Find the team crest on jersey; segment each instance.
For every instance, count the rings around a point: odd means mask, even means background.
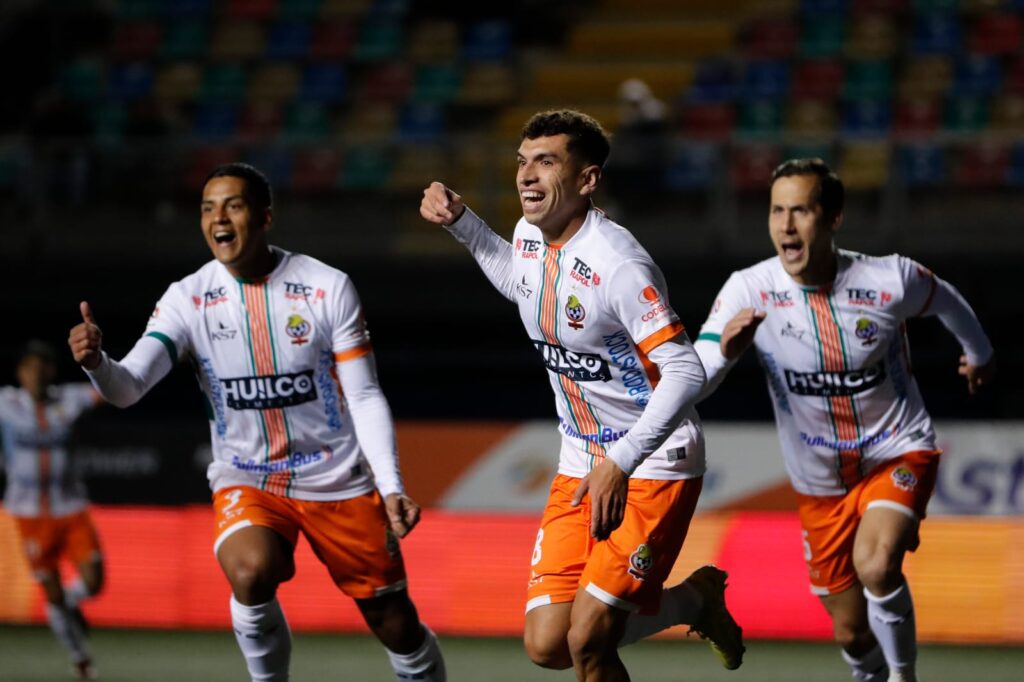
[[[565,309],[566,315],[568,319],[568,324],[571,328],[579,330],[583,328],[583,321],[586,317],[586,311],[579,299],[574,295],[570,295],[566,304]]]
[[[652,553],[648,545],[641,543],[637,548],[629,557],[630,566],[628,572],[637,580],[644,581],[653,565],[653,558]]]
[[[293,314],[288,317],[286,328],[286,333],[292,339],[291,343],[295,345],[301,345],[309,342],[308,336],[311,330],[311,324],[297,314]]]
[[[857,338],[861,340],[863,346],[870,346],[877,342],[878,338],[879,328],[878,324],[868,318],[862,317],[857,320],[855,331]]]
[[[918,480],[915,474],[905,467],[900,466],[892,471],[891,476],[893,482],[896,487],[905,491],[911,491],[916,487]]]

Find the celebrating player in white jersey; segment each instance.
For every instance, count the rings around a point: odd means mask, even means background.
[[[25,347],[16,366],[17,387],[0,387],[0,428],[2,432],[7,484],[3,505],[15,520],[24,551],[32,572],[45,593],[47,619],[53,633],[69,652],[75,677],[92,680],[96,674],[87,642],[85,622],[79,607],[82,601],[99,593],[103,586],[104,565],[97,532],[89,512],[85,486],[67,448],[74,424],[82,414],[100,402],[98,394],[88,383],[54,385],[56,362],[52,346],[40,341],[31,341]],[[62,560],[71,561],[78,571],[78,577],[68,585],[62,585],[59,565]]]
[[[910,368],[905,322],[910,318],[935,314],[963,345],[960,369],[971,393],[993,379],[993,349],[968,304],[952,286],[903,256],[873,257],[834,248],[833,237],[842,222],[844,189],[841,181],[819,158],[786,161],[774,171],[768,230],[778,255],[732,275],[722,289],[695,345],[708,374],[707,394],[717,386],[738,356],[753,342],[769,383],[786,468],[798,497],[810,583],[833,620],[835,637],[857,680],[915,680],[916,653],[915,619],[910,591],[902,572],[903,555],[919,546],[918,530],[935,483],[939,458],[932,426]]]
[[[740,666],[743,650],[741,631],[724,607],[725,572],[707,565],[672,590],[661,589],[679,553],[700,492],[705,466],[702,429],[693,405],[704,384],[704,371],[669,302],[662,273],[632,235],[592,206],[591,199],[609,151],[608,137],[597,121],[577,111],[553,111],[537,114],[525,125],[518,153],[517,188],[523,211],[511,244],[500,237],[463,204],[460,196],[436,181],[424,193],[420,214],[427,220],[444,226],[468,248],[494,286],[517,306],[530,340],[543,359],[555,395],[561,441],[559,465],[533,553],[524,641],[529,657],[540,666],[559,669],[574,667],[579,680],[624,680],[629,678],[615,647],[684,622],[709,639],[729,669]]]
[[[168,289],[153,311],[145,334],[119,363],[101,351],[101,335],[87,303],[81,303],[83,322],[72,330],[69,341],[73,354],[106,399],[120,407],[134,403],[171,370],[180,355],[191,355],[207,404],[214,458],[208,469],[216,514],[214,551],[233,591],[230,603],[234,631],[253,680],[287,680],[292,637],[276,597],[277,586],[294,575],[294,547],[301,530],[341,591],[354,599],[371,630],[385,646],[397,679],[445,680],[444,662],[434,634],[421,623],[406,590],[406,577],[398,541],[418,522],[420,508],[404,494],[389,406],[378,384],[370,341],[356,292],[348,276],[314,259],[269,246],[268,233],[272,223],[271,189],[265,177],[253,167],[236,163],[214,169],[204,186],[201,208],[201,229],[215,259]]]

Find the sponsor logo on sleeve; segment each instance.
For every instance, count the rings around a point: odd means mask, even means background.
[[[577,330],[584,329],[583,321],[586,317],[586,311],[583,305],[575,295],[570,295],[565,307],[565,311],[568,321],[568,326],[573,329]]]
[[[633,348],[631,341],[624,330],[620,330],[613,334],[602,336],[612,365],[621,371],[620,379],[628,395],[638,407],[644,408],[647,404],[652,390],[644,369]]]
[[[856,395],[882,383],[886,376],[884,362],[858,370],[843,371],[797,372],[785,369],[785,378],[790,392],[798,395],[830,397]]]
[[[647,304],[650,308],[641,317],[641,322],[645,322],[653,321],[668,314],[672,311],[663,299],[657,288],[653,285],[649,285],[642,289],[638,296],[638,301]]]
[[[549,344],[543,341],[533,340],[533,344],[541,353],[547,369],[576,381],[610,381],[612,377],[608,362],[599,355],[595,354],[573,352],[559,345]]]
[[[221,387],[228,406],[236,410],[284,408],[316,400],[317,394],[313,379],[313,369],[296,373],[220,379]]]

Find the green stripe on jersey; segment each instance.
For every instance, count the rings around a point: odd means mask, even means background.
[[[178,352],[172,340],[164,334],[160,332],[153,331],[146,334],[146,336],[154,338],[161,342],[167,351],[173,364],[176,364],[178,359]]]

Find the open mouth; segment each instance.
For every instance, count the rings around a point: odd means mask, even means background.
[[[803,250],[803,245],[795,243],[785,243],[780,245],[783,255],[788,258],[794,258],[799,256]]]
[[[521,194],[521,198],[524,206],[537,206],[544,198],[544,194],[537,191],[523,191]]]
[[[219,245],[223,245],[233,243],[235,239],[235,233],[224,230],[218,230],[213,235],[215,243]]]

